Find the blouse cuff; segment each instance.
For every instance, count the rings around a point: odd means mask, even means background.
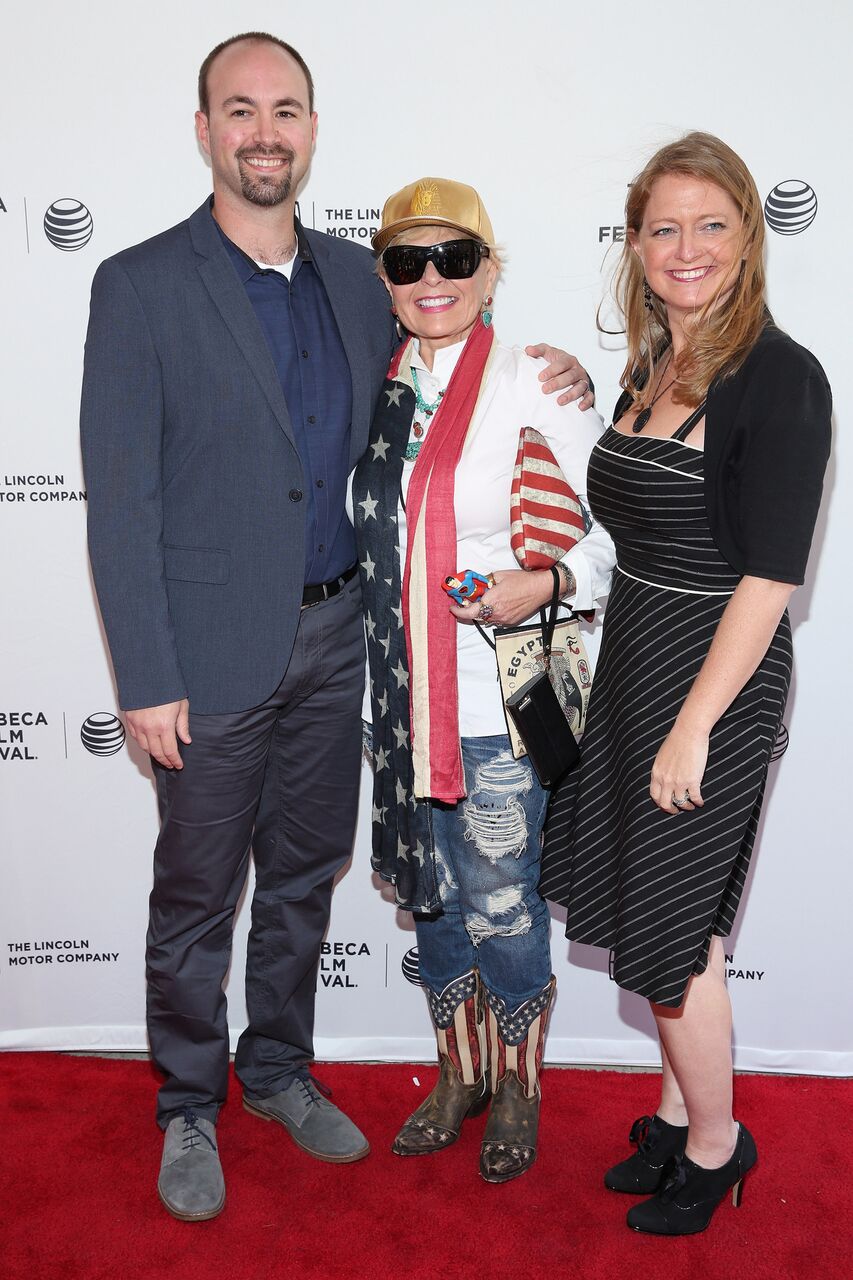
[[[587,611],[595,608],[596,602],[593,594],[592,577],[588,561],[578,546],[571,549],[563,559],[563,562],[572,573],[576,583],[576,590],[573,596],[563,597],[563,602],[570,605],[574,611]]]

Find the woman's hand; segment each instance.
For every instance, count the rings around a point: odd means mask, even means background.
[[[677,720],[658,752],[652,767],[650,789],[650,797],[665,812],[672,814],[692,810],[705,804],[700,789],[708,757],[709,745],[709,735],[701,730],[685,728]]]
[[[496,571],[492,575],[496,586],[490,588],[477,600],[463,606],[450,605],[450,610],[461,623],[472,624],[477,621],[499,626],[513,626],[525,620],[549,603],[552,597],[554,579],[550,570],[531,571],[519,570]],[[481,617],[481,610],[485,607],[487,617]]]
[[[557,391],[564,392],[558,398],[557,403],[563,406],[577,400],[579,409],[586,410],[595,404],[595,394],[588,374],[574,355],[545,344],[526,346],[525,351],[528,356],[547,359],[549,365],[539,373],[539,380],[543,383],[542,390],[544,394],[552,394]]]

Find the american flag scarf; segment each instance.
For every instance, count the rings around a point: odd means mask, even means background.
[[[448,609],[448,599],[440,584],[446,576],[456,571],[457,538],[454,505],[455,472],[484,382],[496,335],[478,320],[461,354],[442,401],[431,422],[411,476],[406,503],[407,553],[402,588],[402,603],[410,677],[410,698],[415,796],[453,803],[466,795],[459,737],[457,679],[457,621]]]

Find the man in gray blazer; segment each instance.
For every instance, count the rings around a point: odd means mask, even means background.
[[[152,1054],[165,1079],[158,1095],[158,1122],[166,1132],[158,1189],[167,1210],[183,1220],[206,1220],[221,1211],[226,1197],[214,1126],[227,1089],[229,1044],[223,983],[230,958],[233,918],[253,853],[256,878],[246,972],[248,1026],[237,1044],[236,1067],[248,1111],[283,1125],[302,1149],[333,1163],[359,1160],[370,1150],[362,1133],[317,1088],[310,1071],[317,966],[335,876],[351,852],[357,804],[363,683],[363,632],[353,534],[344,509],[347,477],[366,445],[369,422],[395,344],[386,295],[364,248],[302,228],[295,216],[296,191],[310,164],[317,128],[311,76],[299,53],[274,37],[255,32],[217,45],[200,69],[197,137],[212,166],[213,196],[184,223],[101,264],[93,283],[81,412],[91,560],[128,731],[154,761],[162,829],[156,846],[147,951],[148,1023]],[[585,375],[569,358],[553,368],[579,393]]]

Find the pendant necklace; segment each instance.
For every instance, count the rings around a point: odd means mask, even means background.
[[[416,370],[412,365],[411,369],[413,388],[415,392],[416,407],[424,416],[424,424],[414,421],[412,425],[412,433],[415,439],[408,442],[405,453],[406,460],[411,461],[417,457],[422,444],[426,425],[439,406],[445,394],[444,390],[440,390],[436,399],[432,404],[428,404],[423,397]]]
[[[660,386],[648,406],[639,413],[632,424],[632,430],[635,434],[641,432],[648,423],[651,417],[654,406],[660,398],[674,383],[678,379],[674,378],[664,386]],[[666,367],[668,370],[671,358]]]

